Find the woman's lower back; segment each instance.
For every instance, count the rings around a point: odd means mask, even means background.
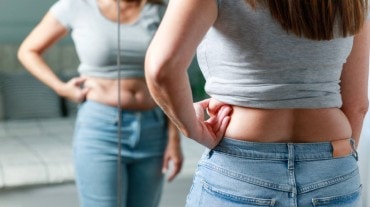
[[[351,127],[344,113],[339,108],[313,109],[261,109],[233,106],[233,112],[231,116],[231,120],[226,131],[225,136],[231,138],[241,140],[257,142],[293,142],[297,143],[330,141],[335,140],[350,138],[352,134]]]

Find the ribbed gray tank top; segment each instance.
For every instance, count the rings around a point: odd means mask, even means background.
[[[197,52],[198,61],[206,81],[205,91],[212,97],[223,102],[246,107],[263,108],[320,108],[341,107],[342,103],[339,84],[342,68],[352,48],[354,37],[338,38],[328,41],[315,41],[289,34],[272,18],[268,9],[258,8],[254,10],[243,0],[218,0],[219,8],[218,17],[214,25],[209,31],[199,46]]]
[[[65,26],[71,30],[71,35],[75,45],[80,62],[78,69],[79,73],[83,75],[105,78],[115,79],[118,77],[117,56],[118,49],[117,42],[117,23],[108,19],[101,14],[97,4],[97,0],[59,0],[50,9],[51,13]],[[121,65],[120,78],[144,77],[144,62],[146,51],[161,21],[165,9],[165,5],[147,3],[144,7],[139,19],[133,24],[120,24],[121,40]]]

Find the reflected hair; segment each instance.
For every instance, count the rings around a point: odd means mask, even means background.
[[[340,36],[345,37],[356,34],[360,31],[364,24],[368,13],[368,0],[244,0],[255,9],[257,6],[267,7],[274,18],[287,32],[296,34],[301,37],[304,37],[315,40],[328,40],[333,39],[338,32]],[[336,24],[338,24],[338,28],[336,30]]]
[[[162,4],[166,3],[163,1],[165,0],[146,0],[147,3]],[[142,2],[142,0],[123,0],[121,1],[132,2]],[[116,1],[118,0],[114,0]]]
[[[162,0],[147,0],[148,3],[160,4],[164,4],[164,1]]]

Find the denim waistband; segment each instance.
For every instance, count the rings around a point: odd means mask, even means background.
[[[322,160],[327,159],[333,159],[333,147],[331,142],[298,143],[274,143],[252,142],[232,139],[230,138],[225,138],[211,151],[214,151],[227,154],[244,158],[255,159],[283,160],[289,160],[293,159],[297,161]],[[345,155],[354,155],[356,159],[357,152],[353,146],[352,154]],[[349,142],[348,143],[353,145],[352,139],[348,138]]]
[[[80,104],[80,108],[84,105],[88,107],[90,112],[91,113],[95,112],[99,113],[103,113],[109,116],[114,116],[118,113],[119,109],[115,106],[112,106],[94,101],[90,100],[86,100],[86,101]],[[144,116],[147,114],[155,113],[159,116],[162,116],[163,114],[162,110],[158,106],[151,109],[145,110],[138,110],[120,109],[121,114],[130,115],[142,114]]]

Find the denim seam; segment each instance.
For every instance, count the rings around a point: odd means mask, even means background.
[[[343,199],[348,200],[350,200],[357,197],[360,193],[362,187],[360,186],[359,188],[352,192],[351,193],[337,196],[326,197],[320,198],[312,198],[312,202],[314,205],[331,204],[328,202],[337,202]]]
[[[293,199],[290,199],[290,203],[292,203],[295,207],[297,204],[297,190],[296,185],[295,166],[295,157],[294,155],[295,153],[293,144],[288,144],[288,167],[289,182],[291,186],[294,186],[293,191],[289,193],[289,198],[291,198]]]
[[[287,158],[285,155],[281,155],[275,154],[275,156],[265,155],[259,155],[255,153],[244,153],[246,152],[240,153],[227,151],[222,149],[222,147],[216,147],[218,148],[213,150],[216,151],[216,152],[231,156],[235,157],[252,159],[259,160],[268,159],[281,161],[283,160],[287,160]]]
[[[285,156],[287,155],[280,155],[276,154],[272,155],[273,154],[265,155],[260,155],[256,153],[247,153],[245,152],[241,153],[230,151],[232,152],[222,149],[222,147],[217,147],[217,149],[214,149],[214,151],[227,155],[242,158],[246,158],[258,160],[268,159],[273,160],[279,160],[279,161],[283,160],[287,160],[289,159]],[[299,155],[295,157],[295,161],[309,161],[322,160],[326,160],[333,159],[332,154],[330,153],[325,152],[321,153],[317,153],[313,155]],[[353,155],[349,155],[347,156],[351,156]]]
[[[267,199],[250,197],[238,195],[230,194],[219,190],[207,183],[206,181],[202,180],[203,185],[202,186],[203,190],[207,191],[209,193],[213,194],[217,194],[227,199],[231,199],[237,202],[248,203],[252,203],[255,205],[274,206],[274,205],[276,201],[275,199]]]
[[[333,159],[333,157],[331,153],[325,152],[321,152],[323,153],[316,153],[313,155],[298,155],[295,159],[295,161],[309,161],[324,160],[328,160]]]
[[[301,186],[298,190],[298,194],[302,194],[322,188],[339,183],[349,179],[355,176],[359,173],[358,168],[357,167],[355,170],[347,174],[330,179],[318,182],[302,187]]]
[[[133,147],[136,147],[139,143],[142,138],[141,135],[142,137],[142,131],[141,127],[143,123],[142,122],[142,113],[138,112],[136,113],[135,114],[135,120],[136,118],[135,122],[137,123],[136,128],[135,130],[137,134],[136,135],[135,139],[133,141]]]
[[[213,170],[219,173],[235,179],[238,180],[252,184],[263,187],[276,190],[288,192],[292,192],[293,190],[293,188],[291,186],[287,185],[281,186],[283,185],[276,184],[269,182],[264,181],[256,178],[254,178],[247,176],[242,175],[232,171],[226,170],[218,166],[208,164],[203,162],[204,163],[200,163],[200,166],[203,166],[211,170]]]

